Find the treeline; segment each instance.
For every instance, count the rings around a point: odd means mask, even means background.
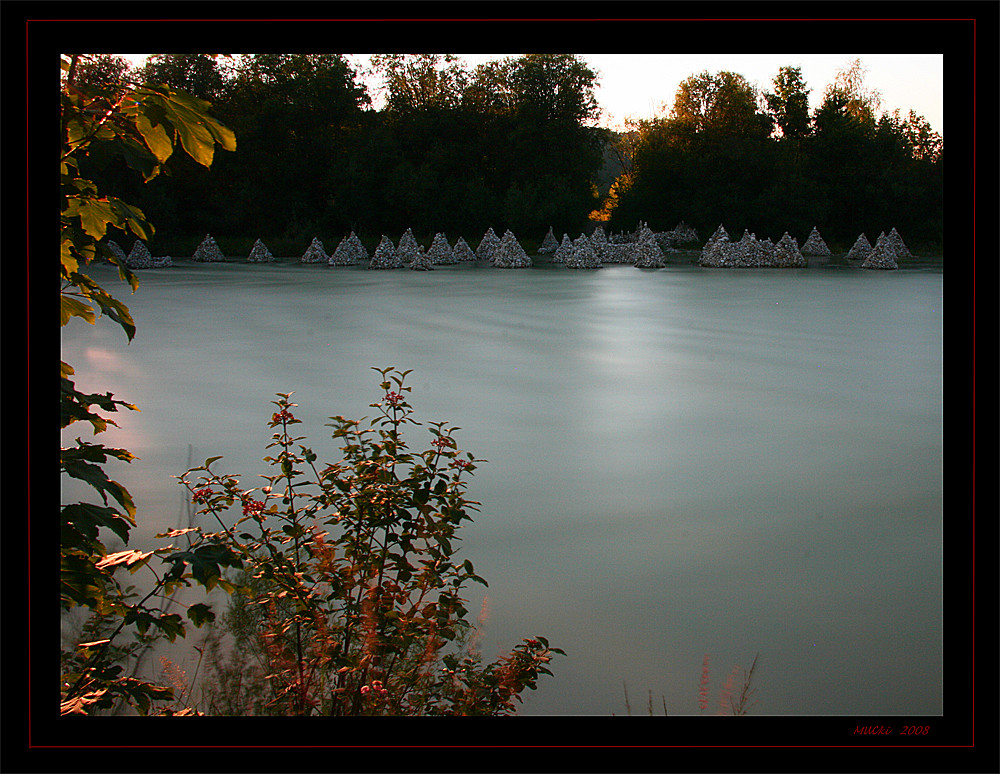
[[[593,183],[609,133],[592,125],[599,110],[594,94],[596,74],[572,54],[526,54],[468,69],[457,57],[434,54],[376,54],[371,61],[384,80],[384,105],[376,111],[359,74],[342,54],[257,54],[231,59],[198,54],[153,55],[139,71],[129,71],[127,60],[105,55],[90,58],[90,70],[81,68],[81,82],[132,81],[166,84],[212,103],[212,114],[237,134],[237,151],[217,155],[210,172],[187,159],[178,159],[170,176],[142,186],[121,162],[115,170],[93,170],[94,175],[116,174],[115,189],[150,215],[158,228],[154,253],[188,254],[210,232],[225,252],[227,244],[249,245],[260,236],[276,254],[300,254],[314,236],[335,241],[352,229],[374,245],[382,234],[398,235],[410,227],[419,236],[442,232],[478,239],[490,227],[540,238],[551,225],[566,231],[580,231],[600,199]]]
[[[549,227],[574,236],[596,219],[612,230],[632,230],[640,219],[656,230],[667,230],[684,221],[706,236],[722,223],[735,236],[745,230],[776,239],[787,230],[801,240],[816,225],[828,241],[846,249],[861,232],[874,236],[895,226],[913,246],[939,248],[943,242],[943,149],[941,139],[921,116],[880,113],[878,94],[865,90],[863,65],[857,61],[839,74],[813,109],[799,68],[781,67],[769,91],[760,92],[735,72],[693,74],[679,86],[671,113],[616,133],[597,127],[596,72],[575,54],[525,54],[469,68],[457,56],[438,54],[379,54],[371,59],[384,84],[383,102],[377,111],[360,75],[342,54],[258,54],[232,58],[201,54],[153,55],[141,69],[132,71],[124,58],[95,54],[80,71],[81,82],[150,82],[181,89],[212,104],[212,114],[237,134],[237,151],[218,154],[210,172],[186,157],[171,161],[171,176],[142,185],[123,163],[96,160],[93,176],[114,176],[113,186],[149,214],[157,226],[155,253],[186,255],[210,232],[226,253],[245,253],[254,239],[262,237],[275,254],[298,255],[315,235],[333,242],[352,229],[373,246],[383,234],[397,235],[409,228],[425,240],[438,231],[475,240],[488,228],[511,230],[524,240],[540,240]],[[610,192],[595,185],[608,179],[608,156],[618,158]]]
[[[818,107],[810,109],[808,88],[796,67],[781,67],[769,91],[760,92],[737,73],[694,74],[680,84],[671,113],[658,119],[634,123],[619,145],[623,173],[616,181],[600,215],[615,229],[630,228],[641,218],[655,230],[668,229],[683,219],[707,236],[720,224],[737,237],[746,229],[762,237],[779,238],[786,230],[801,242],[815,225],[827,241],[846,250],[862,232],[872,238],[895,227],[913,244],[932,250],[943,246],[943,143],[924,118],[911,111],[904,119],[898,112],[879,114],[880,95],[865,88],[863,64],[855,59],[826,87]]]

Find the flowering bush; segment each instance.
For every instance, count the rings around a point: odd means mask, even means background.
[[[379,413],[368,425],[339,416],[332,418],[333,437],[342,441],[343,459],[324,466],[293,432],[296,420],[289,394],[279,394],[269,425],[274,431],[266,460],[275,470],[260,490],[243,489],[237,478],[212,472],[213,458],[182,477],[196,504],[222,526],[226,547],[240,556],[242,576],[228,621],[241,620],[233,658],[264,664],[257,683],[240,689],[267,698],[262,702],[229,701],[234,705],[274,714],[381,715],[513,714],[525,688],[534,689],[552,655],[564,653],[541,637],[525,639],[509,654],[487,665],[468,643],[471,627],[461,590],[469,582],[486,584],[468,559],[457,561],[457,531],[479,504],[466,497],[467,480],[481,460],[459,449],[453,435],[457,428],[430,423],[431,440],[426,451],[411,451],[402,431],[420,425],[412,418],[404,372],[380,368],[382,399],[369,405]],[[248,671],[215,665],[219,677],[238,675],[242,686]],[[230,526],[226,518],[236,505],[243,511]]]

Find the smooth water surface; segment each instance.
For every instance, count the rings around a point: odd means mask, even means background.
[[[441,267],[431,273],[291,264],[183,264],[141,273],[138,293],[129,298],[111,272],[94,274],[129,304],[139,329],[131,346],[112,321],[63,328],[63,357],[77,369],[78,386],[139,404],[103,442],[128,448],[142,460],[110,469],[131,490],[140,511],[135,546],[176,525],[185,505],[176,477],[194,460],[223,454],[217,467],[257,487],[275,392],[293,392],[301,429],[321,458],[335,459],[338,448],[324,425],[332,415],[371,416],[380,393],[374,366],[407,368],[418,421],[458,424],[458,446],[488,460],[472,478],[469,495],[483,506],[465,529],[461,553],[487,581],[484,656],[493,659],[525,637],[542,635],[566,651],[523,704],[522,714],[625,714],[624,685],[641,715],[648,691],[673,714],[715,713],[725,678],[759,654],[755,714],[934,714],[942,712],[942,275],[939,269],[874,272],[834,266],[796,270],[711,270],[685,264],[647,272],[626,265],[581,272],[550,265],[504,271],[477,264]],[[709,655],[710,706],[699,710],[698,689],[704,655]],[[471,586],[470,610],[479,611],[485,590]]]

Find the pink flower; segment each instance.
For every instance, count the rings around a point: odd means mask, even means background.
[[[392,406],[396,407],[402,402],[403,396],[399,393],[393,391],[389,391],[385,396],[385,401]]]
[[[431,443],[440,450],[451,446],[451,440],[443,436],[438,436],[433,439]]]
[[[243,499],[243,515],[258,515],[263,511],[264,505],[263,503],[249,498]]]
[[[193,502],[205,502],[212,494],[212,490],[209,488],[202,488],[193,492]]]
[[[286,410],[281,411],[273,414],[272,419],[272,423],[286,422],[294,420],[294,416]]]

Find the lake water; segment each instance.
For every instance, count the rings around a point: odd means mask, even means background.
[[[179,263],[173,268],[141,272],[139,291],[130,297],[111,271],[96,266],[94,276],[129,305],[139,329],[131,345],[112,321],[63,328],[62,356],[76,368],[78,388],[112,393],[142,410],[123,414],[102,442],[127,448],[142,459],[108,467],[137,500],[140,523],[132,547],[157,544],[151,535],[177,525],[185,507],[177,476],[189,461],[223,454],[217,468],[258,486],[275,392],[293,392],[302,433],[322,459],[336,459],[338,448],[324,425],[330,416],[369,417],[380,394],[374,366],[408,368],[416,419],[459,425],[458,446],[488,460],[473,476],[468,496],[482,503],[459,552],[488,582],[483,656],[492,659],[526,637],[541,635],[566,651],[522,706],[522,714],[625,714],[624,686],[638,715],[652,690],[657,713],[696,714],[703,657],[709,656],[710,714],[717,711],[720,688],[735,666],[746,668],[759,652],[755,714],[939,714],[943,706],[943,592],[942,271],[928,266],[879,273],[829,264],[798,270],[709,270],[685,263],[645,272],[626,265],[581,272],[539,262],[530,270],[499,270],[480,264],[439,267],[432,273],[318,265]],[[483,587],[468,588],[473,618],[483,599]]]

